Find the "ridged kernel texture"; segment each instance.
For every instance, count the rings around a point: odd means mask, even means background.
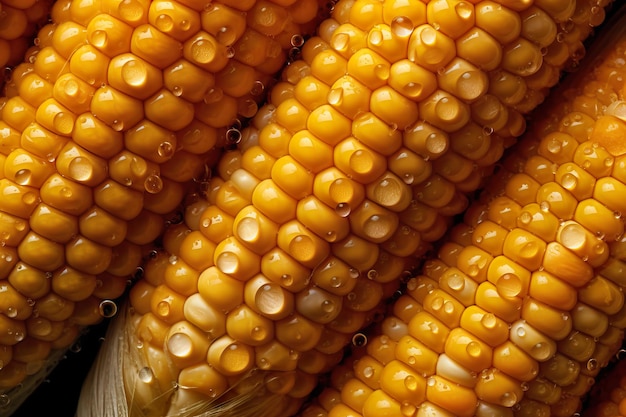
[[[206,185],[206,197],[187,202],[185,224],[167,229],[163,246],[145,266],[144,276],[131,291],[131,308],[125,331],[130,347],[138,346],[124,367],[127,392],[135,393],[130,404],[153,416],[182,407],[222,404],[263,387],[268,397],[285,395],[285,409],[275,408],[276,415],[286,416],[315,388],[318,374],[334,367],[352,336],[380,311],[381,303],[397,289],[402,279],[448,227],[451,217],[467,207],[465,194],[476,189],[503,152],[525,128],[524,114],[540,102],[566,65],[572,65],[582,56],[581,41],[603,17],[603,7],[594,1],[518,2],[415,1],[341,0],[334,5],[332,17],[319,25],[318,34],[301,45],[301,58],[290,63],[247,129],[230,129],[229,136],[239,147],[224,154]],[[445,310],[459,305],[447,295]]]
[[[224,143],[227,130],[241,119],[254,115],[268,82],[287,60],[293,45],[313,30],[325,7],[315,0],[289,1],[207,1],[123,0],[79,1],[59,0],[51,9],[51,22],[43,27],[24,61],[11,72],[0,114],[0,273],[2,297],[0,304],[0,343],[3,355],[0,359],[0,392],[6,392],[42,367],[51,351],[68,347],[75,340],[81,328],[115,312],[113,300],[123,293],[142,258],[142,246],[150,244],[163,232],[165,223],[172,220],[189,184],[202,179],[215,157],[215,145]],[[0,38],[18,35],[19,23],[45,5],[45,1],[3,1],[0,13]]]
[[[434,258],[427,260],[418,276],[409,280],[405,290],[377,329],[368,336],[368,342],[334,372],[330,385],[313,405],[301,412],[302,417],[457,416],[491,416],[514,417],[580,415],[582,398],[590,389],[601,369],[620,351],[626,326],[624,298],[625,227],[626,159],[625,49],[624,36],[611,32],[607,38],[613,42],[564,85],[538,114],[532,129],[517,143],[480,199],[468,208],[462,223],[454,227]]]

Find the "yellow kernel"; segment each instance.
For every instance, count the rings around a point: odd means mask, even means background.
[[[419,111],[420,115],[425,121],[446,132],[454,132],[460,129],[468,123],[470,119],[470,109],[467,105],[454,96],[442,90],[437,90],[430,96],[423,101],[419,103]]]
[[[497,3],[493,1],[482,1],[475,5],[476,25],[497,39],[503,45],[508,43],[518,38],[521,32],[522,24],[520,14],[502,4]]]
[[[444,33],[454,39],[464,33],[474,25],[475,19],[474,7],[472,3],[466,1],[450,0],[436,0],[429,3],[427,7],[427,11],[428,21],[431,25]]]
[[[154,66],[140,58],[130,53],[122,53],[112,58],[108,67],[108,81],[111,86],[121,92],[139,99],[145,99],[156,92],[162,84],[162,75],[160,70]]]
[[[408,48],[408,59],[433,72],[437,72],[439,68],[441,68],[448,64],[456,55],[456,48],[453,40],[443,33],[438,31],[430,25],[420,25],[414,29],[409,41]]]
[[[373,89],[381,87],[385,85],[389,77],[390,69],[390,63],[377,53],[369,49],[363,49],[358,51],[349,58],[348,63],[347,71],[359,81]]]
[[[425,98],[434,92],[437,87],[437,81],[435,75],[431,72],[407,59],[402,59],[393,63],[389,70],[388,84],[398,92],[403,95],[415,101],[419,101]]]
[[[426,381],[426,397],[428,401],[441,407],[451,412],[455,415],[468,417],[473,416],[477,405],[477,396],[472,389],[453,383],[438,375],[428,377]],[[452,395],[456,398],[453,402],[449,400]]]
[[[180,59],[167,68],[163,72],[163,85],[176,96],[181,97],[190,102],[198,102],[202,101],[209,90],[215,86],[215,76],[210,72],[206,71],[184,59]],[[159,84],[157,83],[155,88],[151,89],[153,94],[158,88]],[[148,87],[148,83],[141,85],[142,89]]]
[[[490,282],[483,282],[477,287],[476,298],[476,305],[487,311],[491,312],[503,320],[510,322],[514,321],[520,317],[520,311],[522,303],[522,299],[515,297],[506,297],[502,296],[495,285]]]
[[[105,271],[108,267],[111,261],[112,252],[111,248],[104,246],[78,235],[65,245],[65,257],[68,264],[72,267],[80,271],[88,274],[95,275]]]
[[[161,31],[180,41],[184,41],[199,30],[201,26],[200,16],[193,10],[182,5],[177,2],[173,3],[164,1],[151,2],[148,14],[148,20],[150,24],[156,27]]]
[[[350,137],[342,141],[335,147],[334,154],[334,158],[335,166],[345,173],[349,177],[364,184],[369,183],[384,173],[386,162],[383,156],[371,149],[354,138]]]
[[[86,37],[89,43],[111,58],[128,51],[130,46],[130,42],[132,31],[132,27],[108,14],[99,14],[90,20],[86,30]]]
[[[134,54],[156,67],[162,69],[171,65],[179,59],[184,54],[189,60],[202,66],[208,58],[208,55],[204,55],[205,49],[211,45],[203,43],[202,32],[199,32],[196,38],[199,42],[196,49],[188,43],[194,43],[191,39],[186,42],[184,51],[180,42],[160,31],[150,24],[145,24],[135,28],[130,39],[130,51]],[[199,57],[201,61],[194,60],[193,56]],[[219,66],[218,71],[223,66]]]
[[[576,299],[575,294],[576,290],[553,274],[543,271],[536,271],[532,273],[529,290],[529,295],[535,299],[561,310],[566,311],[573,309]]]
[[[305,318],[295,311],[293,314],[274,323],[275,331],[275,338],[286,346],[301,352],[309,350],[317,345],[321,337],[323,329],[323,325],[311,321]]]
[[[81,79],[88,84],[92,86],[97,87],[107,82],[107,74],[110,58],[91,45],[82,45],[72,53],[69,62],[71,73]]]
[[[55,83],[52,93],[54,98],[63,106],[64,106],[71,112],[75,114],[79,114],[90,110],[90,101],[95,89],[86,82],[82,80],[74,74],[68,73],[60,76]]]

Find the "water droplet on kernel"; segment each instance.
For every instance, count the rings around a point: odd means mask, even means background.
[[[327,98],[328,102],[332,105],[338,106],[341,105],[343,98],[343,88],[334,88],[329,91]]]
[[[216,46],[210,40],[202,39],[198,39],[192,43],[191,48],[191,56],[196,63],[203,64],[207,64],[211,63],[214,59],[216,55],[217,51]]]
[[[174,147],[171,142],[167,141],[166,141],[159,143],[157,150],[158,155],[162,157],[168,158],[172,157],[175,151]]]
[[[31,181],[32,177],[32,173],[30,170],[26,169],[21,169],[16,172],[15,177],[15,181],[17,184],[24,185],[29,185]]]
[[[160,176],[155,174],[150,174],[152,175],[147,176],[144,182],[144,187],[146,191],[152,194],[153,194],[157,193],[161,191],[163,187],[163,182]]]
[[[107,45],[108,40],[108,36],[105,30],[96,30],[91,33],[89,37],[89,41],[90,43],[98,48],[102,48]]]
[[[71,160],[68,167],[70,176],[77,181],[87,181],[91,179],[93,175],[93,166],[89,160],[89,159],[78,156]]]
[[[99,313],[102,317],[106,318],[110,318],[116,315],[118,310],[117,304],[113,301],[111,300],[102,300],[99,305]]]
[[[349,43],[350,38],[348,34],[344,33],[337,33],[332,36],[331,40],[331,44],[332,48],[339,52],[344,52],[347,50]]]
[[[412,21],[408,17],[404,16],[398,16],[393,18],[391,22],[390,28],[393,34],[399,37],[407,37],[411,35],[414,29],[414,25]]]
[[[149,367],[144,367],[138,371],[138,379],[144,383],[151,383],[153,380],[154,375],[152,371]]]

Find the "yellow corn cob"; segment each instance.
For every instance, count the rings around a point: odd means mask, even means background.
[[[580,42],[604,12],[596,2],[470,2],[456,1],[411,1],[343,0],[335,4],[332,16],[302,48],[302,59],[291,63],[248,129],[230,132],[235,139],[242,138],[239,148],[224,154],[207,186],[207,197],[187,206],[186,225],[169,228],[163,240],[164,248],[146,263],[144,276],[131,291],[130,308],[118,321],[91,380],[83,392],[81,416],[106,416],[113,397],[94,405],[95,394],[108,384],[121,390],[117,398],[128,397],[128,412],[146,415],[215,413],[289,415],[314,388],[318,375],[335,365],[355,332],[370,320],[386,297],[399,286],[400,278],[445,230],[450,217],[466,208],[465,192],[473,192],[504,148],[524,127],[523,113],[540,101],[570,57],[580,58]],[[120,381],[110,372],[111,360],[117,363]]]
[[[580,411],[580,398],[589,390],[599,372],[619,350],[626,325],[624,299],[624,263],[626,259],[624,229],[626,178],[626,131],[625,36],[612,33],[603,39],[612,43],[609,51],[581,71],[584,77],[571,80],[547,107],[549,111],[519,143],[514,155],[504,161],[496,179],[466,213],[465,222],[452,229],[449,239],[441,245],[437,258],[426,261],[420,275],[408,281],[405,294],[400,296],[365,348],[334,379],[334,387],[324,390],[316,403],[302,412],[302,417],[465,416],[558,416],[571,416]]]
[[[2,297],[0,301],[0,394],[15,395],[11,389],[45,366],[50,351],[63,350],[75,340],[80,329],[116,312],[113,300],[121,295],[142,258],[142,246],[150,244],[163,232],[164,222],[175,212],[192,180],[202,177],[227,129],[239,119],[254,115],[265,86],[287,59],[293,43],[312,32],[324,6],[316,0],[202,1],[127,0],[63,1],[53,4],[51,23],[43,27],[25,62],[14,68],[0,115],[0,273]],[[6,410],[18,405],[12,400]]]
[[[589,395],[582,413],[581,417],[622,417],[626,415],[626,386],[625,369],[626,363],[623,359],[623,350],[618,353],[618,361],[603,373],[594,386]]]

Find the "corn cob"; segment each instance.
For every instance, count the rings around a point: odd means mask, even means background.
[[[116,312],[113,300],[121,295],[142,259],[142,246],[150,244],[163,232],[165,219],[171,219],[192,181],[203,175],[230,125],[254,114],[266,84],[286,61],[295,41],[312,32],[325,6],[316,0],[292,1],[162,1],[74,1],[57,1],[51,9],[52,22],[41,29],[24,62],[13,69],[0,115],[0,276],[2,280],[0,393],[12,399],[1,412],[9,412],[17,405],[15,389],[27,376],[49,368],[45,363],[50,353],[67,348],[78,336],[80,329]]]
[[[316,384],[316,375],[335,366],[353,333],[369,321],[381,302],[399,286],[399,279],[446,229],[449,216],[461,212],[467,200],[462,193],[473,191],[505,147],[524,127],[522,114],[539,102],[570,56],[580,57],[580,42],[604,11],[594,2],[527,3],[509,9],[508,3],[418,2],[348,0],[335,3],[332,18],[321,24],[317,35],[302,46],[302,59],[291,63],[248,129],[243,130],[239,148],[223,155],[208,185],[207,196],[186,208],[186,226],[170,228],[163,239],[164,249],[147,262],[143,279],[131,290],[131,308],[117,322],[96,371],[83,393],[84,415],[107,415],[106,405],[116,402],[111,397],[93,407],[90,403],[107,378],[128,397],[129,412],[144,415],[215,413],[289,415]],[[123,384],[114,379],[107,369],[113,359],[123,371]],[[512,35],[498,26],[504,17],[518,25]],[[474,40],[491,52],[484,55],[472,52]],[[264,401],[242,399],[262,393]]]
[[[580,398],[589,390],[599,372],[619,350],[626,325],[625,318],[623,265],[626,245],[624,237],[625,148],[625,38],[612,33],[603,39],[610,39],[611,48],[561,90],[547,108],[550,113],[537,122],[503,163],[497,178],[467,211],[463,223],[454,227],[435,258],[426,261],[419,275],[411,280],[365,348],[334,377],[334,387],[324,390],[319,401],[301,412],[303,417],[439,416],[517,416],[572,416],[581,410]]]

